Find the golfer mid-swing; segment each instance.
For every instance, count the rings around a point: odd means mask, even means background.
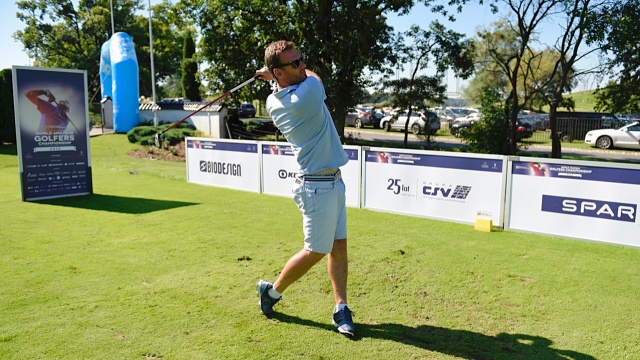
[[[70,120],[67,115],[69,111],[69,103],[65,100],[58,101],[56,106],[51,103],[57,100],[49,90],[31,90],[26,93],[26,97],[36,106],[41,115],[39,128],[38,132],[63,132],[69,124]],[[40,98],[41,94],[47,96],[47,101]]]
[[[351,312],[347,305],[347,277],[348,273],[345,186],[339,168],[347,163],[348,159],[343,148],[329,112],[324,102],[326,97],[323,85],[318,75],[307,69],[303,56],[296,50],[294,42],[278,41],[268,46],[265,52],[265,67],[255,72],[263,80],[276,80],[277,90],[267,97],[266,108],[274,123],[292,146],[299,168],[293,192],[295,201],[303,216],[304,248],[290,258],[274,283],[261,280],[256,284],[262,314],[269,315],[273,313],[273,307],[281,298],[281,294],[294,282],[300,278],[326,255],[328,255],[328,273],[332,283],[336,305],[333,314],[333,323],[341,334],[353,336],[355,331]]]

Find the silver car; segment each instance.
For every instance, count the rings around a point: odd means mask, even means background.
[[[380,121],[383,116],[384,115],[372,107],[365,107],[359,106],[357,107],[348,109],[347,113],[345,117],[345,125],[349,126],[353,126],[357,128],[361,128],[367,125],[376,128],[380,128]]]
[[[380,125],[386,131],[390,131],[393,129],[400,130],[404,130],[408,119],[409,121],[408,129],[414,134],[426,133],[426,124],[429,123],[428,129],[431,135],[435,135],[440,128],[441,124],[439,117],[434,113],[430,111],[422,112],[412,112],[410,120],[407,116],[407,110],[403,110],[393,115],[382,117]]]

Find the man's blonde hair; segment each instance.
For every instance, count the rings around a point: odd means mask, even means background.
[[[280,40],[273,43],[268,46],[265,51],[265,65],[275,80],[276,77],[273,71],[273,69],[282,65],[280,62],[279,57],[282,52],[288,50],[295,49],[295,43],[288,41],[284,40]]]

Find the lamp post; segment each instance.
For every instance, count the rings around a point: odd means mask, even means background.
[[[110,0],[110,6],[111,20],[112,36],[115,32],[114,21],[113,9],[113,5],[112,0]]]
[[[151,77],[152,87],[152,109],[154,117],[154,126],[158,126],[158,122],[156,108],[156,103],[155,80],[154,60],[153,49],[152,23],[151,18],[152,14],[151,5],[151,0],[148,1],[149,11],[149,30],[150,52]]]

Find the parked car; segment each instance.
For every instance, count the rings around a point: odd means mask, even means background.
[[[376,109],[372,107],[357,106],[357,107],[348,109],[347,113],[345,117],[345,125],[349,126],[353,126],[357,128],[361,128],[364,126],[372,126],[379,129],[381,120],[384,115]]]
[[[239,116],[254,117],[256,114],[256,110],[252,103],[241,103],[238,107],[237,111]]]
[[[408,128],[413,134],[426,133],[427,127],[430,134],[434,135],[439,130],[441,125],[439,117],[433,112],[429,111],[423,112],[412,112],[409,122]],[[408,119],[406,110],[402,110],[392,115],[386,116],[381,119],[380,126],[386,131],[390,131],[393,129],[404,130]],[[425,125],[429,122],[429,126]]]
[[[460,117],[461,116],[455,113],[450,109],[448,108],[436,108],[432,110],[437,114],[441,121],[449,125],[450,126],[456,119]]]
[[[612,113],[586,112],[562,112],[558,111],[556,114],[556,122],[557,130],[561,135],[561,140],[570,142],[576,139],[584,139],[588,131],[602,129],[617,129],[627,124],[627,122],[619,119]]]
[[[474,122],[480,120],[481,114],[478,112],[473,112],[469,114],[461,117],[456,118],[453,123],[458,122]]]
[[[456,137],[461,137],[466,131],[470,131],[472,126],[477,120],[470,120],[464,119],[466,120],[459,119],[459,120],[454,122],[451,126],[450,129],[450,133]]]
[[[615,148],[640,149],[640,122],[636,121],[632,123],[616,129],[606,129],[592,130],[587,133],[584,140],[585,143],[599,148],[608,149]]]
[[[532,137],[533,133],[533,127],[531,123],[526,119],[522,118],[518,118],[516,121],[516,140],[519,141],[525,138],[528,138]]]

